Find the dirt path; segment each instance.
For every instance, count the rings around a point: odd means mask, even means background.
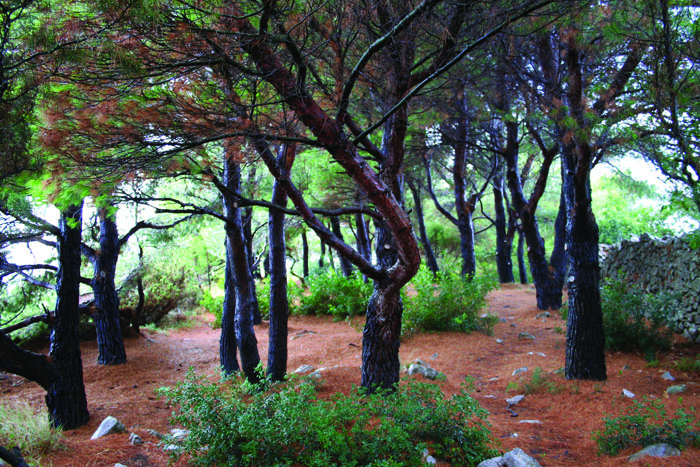
[[[545,466],[569,465],[616,466],[624,463],[631,450],[616,458],[597,456],[597,446],[591,439],[591,432],[603,428],[603,415],[618,415],[620,407],[631,405],[632,401],[621,397],[623,388],[633,392],[638,400],[644,395],[664,401],[671,414],[678,406],[678,398],[666,395],[665,390],[671,384],[686,384],[689,388],[682,398],[684,407],[700,407],[700,377],[672,370],[672,360],[700,353],[700,347],[677,343],[672,354],[662,358],[660,366],[651,369],[643,359],[634,355],[607,354],[608,379],[605,383],[565,381],[562,376],[552,376],[556,387],[529,395],[513,408],[517,416],[508,411],[505,399],[519,393],[507,390],[508,384],[524,377],[511,375],[515,369],[526,367],[525,381],[529,381],[536,367],[550,373],[564,366],[565,346],[564,323],[558,316],[538,317],[533,289],[527,286],[511,285],[489,294],[490,311],[502,318],[493,335],[448,333],[416,335],[401,344],[401,360],[405,365],[419,358],[447,376],[440,384],[448,395],[456,392],[467,375],[475,379],[476,391],[474,395],[489,412],[493,435],[499,440],[503,452],[519,446]],[[173,410],[153,394],[157,387],[175,385],[191,366],[201,373],[214,374],[217,368],[219,331],[203,324],[194,328],[128,339],[126,344],[129,362],[116,368],[96,365],[97,351],[95,342],[83,343],[83,359],[91,420],[87,426],[65,433],[67,450],[57,452],[48,459],[54,467],[75,466],[112,466],[118,462],[130,467],[167,466],[168,458],[157,445],[158,440],[145,429],[168,432],[168,418]],[[350,385],[360,383],[361,323],[335,323],[326,318],[293,317],[290,321],[289,366],[290,372],[304,364],[324,369],[322,391],[329,393],[349,390]],[[18,377],[6,375],[0,381],[0,401],[29,400],[39,411],[44,408],[44,392],[37,386]],[[103,419],[109,415],[117,416],[127,428],[144,438],[145,445],[130,446],[127,434],[109,436],[95,442],[88,439]],[[651,459],[637,465],[668,466],[700,466],[700,450],[687,449],[681,457],[670,460]],[[261,357],[266,362],[267,323],[256,327]],[[673,383],[663,380],[660,375],[669,369],[678,380]],[[535,339],[522,337],[521,333],[527,333]]]

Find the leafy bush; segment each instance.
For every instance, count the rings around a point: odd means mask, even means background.
[[[217,329],[221,327],[222,320],[224,296],[223,295],[213,296],[211,290],[204,290],[199,305],[207,311],[215,316],[215,320],[212,324],[213,329]]]
[[[656,295],[646,294],[630,286],[622,280],[611,280],[603,284],[601,291],[601,298],[606,344],[607,350],[628,352],[639,351],[649,361],[654,360],[657,352],[669,350],[671,342],[671,332],[668,327],[669,317],[675,310],[676,300],[668,294],[662,293]]]
[[[41,458],[55,449],[62,447],[62,438],[60,432],[50,426],[48,416],[44,413],[35,413],[32,407],[26,403],[17,403],[9,405],[0,404],[0,445],[9,449],[15,446],[19,446],[23,456],[30,465],[42,465]]]
[[[619,417],[603,417],[605,429],[594,432],[593,438],[597,443],[602,454],[615,455],[625,448],[633,446],[646,446],[659,443],[666,443],[674,446],[679,449],[683,449],[688,446],[700,447],[700,426],[693,410],[689,415],[682,409],[677,410],[674,418],[667,417],[665,406],[659,401],[651,401],[644,397],[644,401],[636,401],[633,405],[621,410]]]
[[[372,292],[372,282],[365,283],[359,273],[355,272],[348,278],[330,270],[322,274],[307,278],[308,293],[300,294],[297,300],[290,300],[290,309],[292,313],[306,315],[331,315],[337,320],[365,314],[368,300]]]
[[[476,330],[491,334],[497,319],[494,315],[480,316],[486,304],[485,296],[488,292],[495,287],[496,283],[482,277],[475,277],[470,281],[455,273],[438,273],[436,277],[423,265],[411,283],[411,289],[415,291],[415,296],[411,296],[411,292],[405,292],[402,329],[404,333],[431,331],[453,331],[470,332]]]
[[[30,317],[42,314],[48,309],[53,309],[56,300],[54,291],[33,284],[22,283],[15,286],[0,285],[0,327],[18,323]],[[44,323],[36,323],[26,327],[12,332],[11,337],[15,342],[20,343],[42,336],[48,336],[49,332],[48,326]],[[50,283],[53,279],[46,276],[40,279]]]
[[[190,371],[185,380],[175,388],[163,388],[158,392],[180,407],[171,421],[190,429],[190,433],[175,456],[190,454],[194,465],[243,466],[281,466],[285,465],[320,466],[422,466],[422,452],[429,445],[437,457],[455,465],[476,465],[482,460],[495,455],[487,421],[487,413],[469,394],[466,386],[450,400],[446,400],[437,386],[424,383],[409,382],[393,393],[366,394],[361,388],[354,388],[349,395],[337,394],[326,400],[318,398],[310,382],[297,379],[273,385],[266,381],[255,387],[237,378],[212,383]]]
[[[674,368],[681,371],[700,374],[700,353],[695,358],[689,357],[685,357],[678,361],[673,364]]]

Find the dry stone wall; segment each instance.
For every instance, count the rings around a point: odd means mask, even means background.
[[[618,245],[606,249],[601,260],[601,272],[603,277],[624,278],[649,293],[655,294],[663,291],[680,297],[679,308],[672,318],[677,328],[684,336],[697,342],[700,342],[700,249],[692,250],[684,237],[672,237],[656,238],[644,234],[638,238],[622,242]]]

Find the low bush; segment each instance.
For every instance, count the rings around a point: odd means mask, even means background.
[[[599,446],[599,450],[601,454],[615,455],[628,447],[637,446],[643,447],[659,443],[667,443],[681,450],[689,446],[700,447],[700,425],[693,409],[689,415],[682,409],[677,410],[674,417],[667,417],[665,405],[659,401],[652,401],[644,397],[643,401],[636,401],[633,405],[621,410],[619,417],[604,417],[604,430],[593,432],[593,438]]]
[[[621,280],[611,280],[604,283],[601,289],[601,301],[607,350],[629,352],[638,351],[649,361],[654,360],[657,352],[670,349],[672,332],[669,328],[669,318],[676,308],[676,300],[668,294],[661,293],[656,295],[646,294]]]
[[[536,367],[530,377],[523,376],[519,381],[515,381],[508,383],[506,390],[508,392],[515,392],[527,395],[547,393],[554,394],[560,393],[565,389],[564,385],[557,384],[554,380],[555,378],[554,374],[545,372],[541,367]]]
[[[475,277],[469,280],[456,273],[438,273],[435,277],[424,265],[410,283],[410,291],[404,293],[404,310],[402,328],[403,333],[434,331],[451,331],[470,332],[476,330],[491,334],[494,326],[498,319],[494,315],[482,315],[486,302],[486,294],[492,289],[496,287],[496,283],[484,277]]]
[[[466,384],[460,392],[447,401],[437,386],[425,383],[409,382],[393,393],[368,394],[360,388],[354,388],[349,395],[337,394],[327,399],[319,399],[311,383],[300,378],[273,385],[266,381],[255,387],[239,379],[226,379],[214,384],[190,371],[185,380],[175,388],[163,388],[158,391],[170,402],[180,407],[171,421],[191,431],[174,456],[189,454],[194,465],[243,466],[421,466],[423,450],[429,447],[436,457],[454,465],[474,465],[497,454],[492,445],[486,411],[469,395]]]
[[[700,353],[694,357],[685,357],[674,363],[674,368],[681,371],[700,374]]]
[[[52,428],[49,423],[49,419],[46,413],[35,413],[32,407],[26,403],[4,404],[0,405],[0,446],[10,449],[15,446],[19,447],[25,460],[31,465],[43,465],[41,459],[53,450],[62,447],[62,438],[60,432]]]
[[[289,296],[296,296],[299,300],[290,300],[290,309],[292,313],[304,315],[331,315],[338,321],[349,317],[362,315],[366,313],[367,303],[372,291],[372,282],[365,283],[360,273],[355,272],[349,277],[345,277],[331,270],[316,276],[310,276],[307,280],[308,292],[296,295],[296,291]]]

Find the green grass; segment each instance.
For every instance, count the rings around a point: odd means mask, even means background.
[[[27,403],[22,402],[11,404],[0,404],[0,445],[9,449],[19,446],[24,457],[30,465],[44,465],[41,459],[53,450],[62,447],[62,438],[60,432],[51,427],[46,413],[35,413],[34,409]]]

